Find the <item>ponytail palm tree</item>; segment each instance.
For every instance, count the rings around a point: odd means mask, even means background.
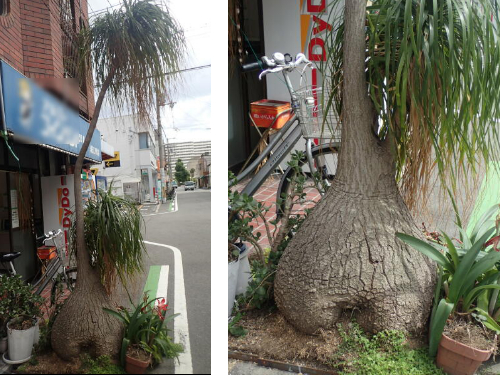
[[[147,119],[149,111],[154,107],[156,93],[163,93],[172,88],[177,76],[168,73],[178,71],[185,52],[185,42],[182,30],[168,11],[155,4],[150,0],[124,0],[121,8],[97,17],[89,28],[82,31],[80,37],[80,59],[82,72],[93,70],[96,82],[96,86],[100,88],[93,117],[75,165],[75,198],[76,236],[75,240],[78,276],[75,290],[69,297],[56,319],[52,334],[52,347],[60,357],[65,359],[76,358],[84,350],[100,355],[117,355],[121,341],[120,332],[121,328],[117,321],[104,312],[103,307],[112,308],[110,297],[101,281],[105,279],[106,267],[91,265],[89,252],[86,248],[84,228],[84,211],[81,187],[81,171],[85,154],[88,148],[97,123],[104,98],[117,109],[126,108],[138,113],[141,119]],[[139,235],[128,244],[135,250],[134,255],[123,254],[121,258],[103,257],[110,261],[108,265],[117,268],[118,275],[139,269],[142,244],[137,244],[141,239]],[[132,233],[122,233],[123,237]]]
[[[442,185],[454,190],[459,173],[472,172],[500,155],[500,136],[496,124],[500,109],[500,53],[497,11],[492,0],[376,0],[367,8],[367,0],[348,0],[342,15],[330,14],[334,22],[327,53],[329,60],[323,70],[325,79],[332,84],[331,98],[342,124],[342,137],[337,174],[333,184],[291,241],[281,260],[277,274],[275,291],[277,304],[289,321],[306,332],[332,327],[344,311],[351,311],[365,330],[400,329],[416,333],[425,327],[430,310],[436,271],[427,259],[395,238],[396,230],[421,236],[407,206],[414,206],[419,194],[425,194],[433,167],[437,170]]]

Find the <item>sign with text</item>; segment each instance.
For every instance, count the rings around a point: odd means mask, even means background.
[[[116,167],[120,167],[120,160],[115,161],[109,160],[107,160],[103,163],[105,163],[106,168]]]
[[[69,232],[72,224],[74,207],[74,175],[67,175],[63,176],[49,176],[41,178],[41,182],[43,205],[43,210],[44,232],[61,229],[64,233],[64,241],[67,253],[68,249],[69,237]]]
[[[27,78],[4,62],[0,60],[0,71],[2,79],[2,87],[4,100],[6,127],[13,132],[15,137],[27,143],[48,145],[76,154],[81,150],[89,125],[77,112],[41,88],[31,80]],[[95,130],[85,157],[101,161],[101,140],[99,131]]]
[[[11,191],[11,208],[12,228],[14,229],[19,227],[19,216],[18,207],[17,190],[13,189]]]

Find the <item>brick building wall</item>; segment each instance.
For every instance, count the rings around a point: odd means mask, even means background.
[[[61,22],[61,3],[66,2],[70,3],[74,10],[74,31],[79,32],[81,21],[88,26],[88,15],[87,0],[8,0],[10,10],[6,16],[0,16],[0,58],[7,62],[20,72],[32,79],[52,78],[64,78],[63,50]],[[80,92],[77,104],[83,117],[91,118],[94,110],[94,96],[92,83],[89,76],[85,93]],[[52,89],[56,92],[60,89],[56,86]]]

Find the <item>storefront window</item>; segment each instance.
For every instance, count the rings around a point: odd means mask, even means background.
[[[29,279],[35,275],[36,267],[36,258],[35,245],[33,235],[33,191],[29,174],[25,173],[16,173],[10,172],[8,174],[10,178],[8,198],[10,199],[10,203],[11,219],[10,223],[11,227],[12,245],[12,251],[17,252],[21,252],[22,255],[16,261],[16,269],[25,279]]]
[[[0,253],[6,253],[10,252],[10,222],[9,199],[8,194],[7,173],[0,171]]]

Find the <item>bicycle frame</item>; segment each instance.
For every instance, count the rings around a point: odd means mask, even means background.
[[[289,119],[270,142],[260,155],[243,171],[236,177],[236,181],[241,181],[247,177],[265,158],[269,157],[267,161],[245,187],[241,192],[246,194],[252,196],[269,176],[290,152],[302,136],[302,130],[300,125],[300,121],[294,113],[291,119]],[[289,91],[291,99],[291,106],[292,108],[279,114],[273,122],[271,126],[277,121],[279,117],[293,110],[299,106],[297,98],[295,94],[287,71],[283,70],[283,75],[285,79],[285,83]],[[313,142],[309,137],[306,141],[306,155],[311,173],[316,170],[312,154]],[[280,141],[282,143],[272,152]]]

